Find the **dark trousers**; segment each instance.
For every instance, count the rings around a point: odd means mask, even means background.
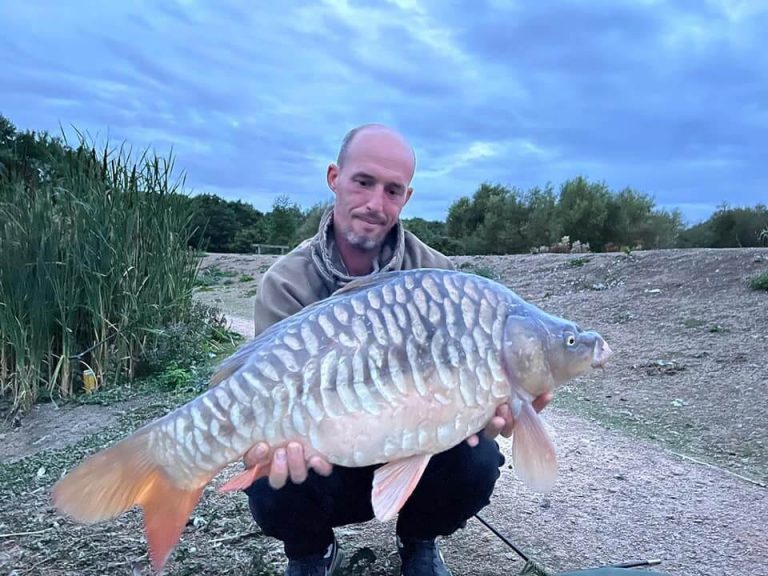
[[[334,466],[332,474],[326,478],[310,471],[307,480],[299,485],[290,481],[281,489],[275,490],[269,486],[267,477],[258,480],[246,490],[253,518],[265,534],[283,541],[286,555],[295,557],[324,551],[332,540],[334,527],[368,521],[374,517],[371,500],[373,474],[377,466],[354,468]],[[398,535],[405,538],[428,539],[451,534],[464,526],[467,520],[487,505],[505,460],[495,440],[488,440],[481,433],[479,446],[472,448],[466,442],[432,457],[418,485],[398,515],[396,531]]]

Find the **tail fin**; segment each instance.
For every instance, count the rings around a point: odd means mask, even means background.
[[[152,565],[156,571],[160,571],[178,542],[188,519],[200,498],[205,482],[197,488],[190,489],[178,487],[162,468],[152,460],[148,433],[141,430],[109,448],[92,456],[58,482],[53,488],[53,504],[60,512],[65,513],[82,523],[93,523],[113,518],[136,505],[140,505],[144,511],[144,522]]]

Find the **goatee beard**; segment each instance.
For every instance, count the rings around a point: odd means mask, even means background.
[[[350,246],[365,252],[369,252],[377,250],[382,245],[382,240],[381,240],[367,236],[356,234],[354,231],[350,231],[345,234],[345,238]]]

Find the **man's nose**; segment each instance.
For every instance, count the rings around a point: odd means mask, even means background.
[[[383,186],[376,185],[372,190],[369,196],[367,204],[368,209],[375,212],[382,212],[384,207],[385,191]]]

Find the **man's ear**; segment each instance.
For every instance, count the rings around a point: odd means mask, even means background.
[[[338,179],[339,173],[339,167],[334,163],[330,163],[327,169],[327,183],[328,187],[332,190],[335,195],[336,192],[336,184]]]
[[[407,203],[410,199],[413,193],[413,189],[412,187],[408,187],[406,194],[405,200],[403,205],[407,204]]]

